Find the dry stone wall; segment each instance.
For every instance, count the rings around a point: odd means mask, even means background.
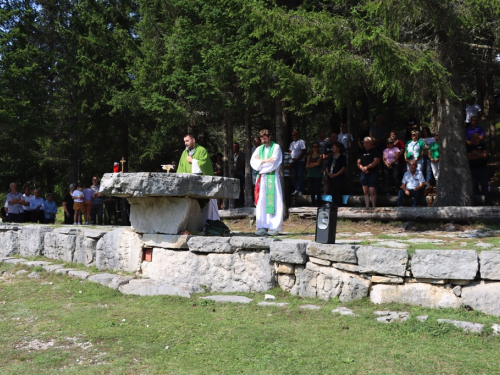
[[[341,244],[321,244],[304,240],[280,240],[264,237],[236,236],[228,237],[205,237],[184,235],[140,234],[127,227],[98,229],[33,225],[0,225],[0,258],[18,255],[29,257],[40,255],[50,258],[94,266],[101,270],[121,270],[134,273],[148,281],[131,283],[137,295],[143,289],[152,290],[150,284],[173,291],[179,295],[207,289],[220,292],[263,292],[277,286],[295,295],[325,299],[338,298],[343,302],[368,297],[374,303],[398,302],[435,308],[467,306],[491,315],[500,316],[500,251],[447,250],[417,250],[412,256],[404,249]],[[142,259],[145,246],[150,253],[151,259]]]

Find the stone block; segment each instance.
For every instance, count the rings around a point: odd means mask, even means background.
[[[139,270],[142,259],[142,251],[143,243],[138,234],[128,228],[120,228],[112,231],[103,236],[97,243],[96,248],[96,258],[95,265],[100,270],[123,270],[129,272],[135,272]]]
[[[115,276],[109,284],[107,285],[108,287],[116,290],[120,288],[119,287],[128,283],[135,278],[133,276],[115,275]]]
[[[338,296],[340,300],[344,302],[365,297],[367,297],[371,282],[351,273],[341,271],[334,268],[321,266],[308,262],[305,269],[301,271],[299,275],[296,279],[295,285],[290,292],[293,294],[297,294],[303,297],[312,297],[327,300]]]
[[[153,233],[171,234],[175,235],[186,230],[190,232],[197,231],[201,231],[203,225],[200,206],[197,199],[188,198],[170,197],[147,197],[145,198],[128,198],[130,205],[130,220],[132,228],[137,232],[142,233]]]
[[[282,263],[303,264],[307,263],[307,258],[306,251],[309,241],[299,240],[286,240],[282,241],[277,241],[271,242],[270,247],[271,260]]]
[[[280,263],[277,268],[277,272],[281,274],[294,274],[295,267],[294,266],[294,265],[287,263]]]
[[[310,256],[335,262],[357,264],[356,250],[361,246],[356,245],[330,244],[322,244],[314,242],[309,242],[306,253]]]
[[[230,242],[231,238],[227,237],[222,237],[210,236],[206,237],[202,236],[193,236],[188,240],[188,244],[189,250],[193,252],[210,253],[234,253],[236,249],[231,246]]]
[[[98,274],[92,275],[88,277],[88,281],[95,282],[100,284],[106,286],[111,282],[116,275],[115,274],[105,273],[101,273],[103,274]]]
[[[408,255],[406,250],[401,249],[378,248],[367,246],[361,246],[356,252],[358,260],[358,265],[362,268],[364,273],[372,273],[384,275],[404,276],[405,274],[408,261]]]
[[[380,276],[378,276],[374,275],[371,278],[372,283],[391,284],[402,284],[404,283],[404,279],[401,277]]]
[[[278,277],[278,283],[281,289],[285,291],[290,292],[293,287],[294,287],[296,278],[295,275],[287,274],[279,274]]]
[[[52,265],[42,266],[43,269],[48,272],[54,271],[58,269],[63,269],[64,267],[64,265],[60,264],[56,264]]]
[[[77,236],[75,243],[75,247],[73,255],[73,262],[82,264],[86,266],[91,266],[95,264],[95,257],[96,253],[97,239],[89,237],[85,237]]]
[[[180,296],[190,298],[191,294],[204,291],[199,287],[187,284],[167,283],[169,282],[159,280],[139,279],[129,280],[128,284],[121,285],[118,289],[121,293],[125,294],[145,296],[170,295]]]
[[[263,251],[241,251],[231,254],[210,253],[207,255],[181,251],[176,251],[165,249],[153,248],[154,255],[152,262],[142,262],[142,276],[153,279],[166,281],[170,283],[183,283],[207,286],[211,291],[224,292],[264,292],[275,286],[275,271],[270,259],[270,253]]]
[[[76,269],[75,269],[57,268],[59,269],[55,269],[54,272],[56,274],[68,274],[68,272],[72,271],[76,271]]]
[[[474,309],[482,312],[488,315],[500,316],[500,282],[488,282],[486,283],[475,283],[462,287],[461,297],[463,305],[469,306]]]
[[[484,251],[479,254],[480,264],[480,273],[482,279],[495,280],[500,280],[500,251]]]
[[[44,239],[46,234],[53,231],[55,229],[52,227],[40,225],[28,225],[22,227],[18,232],[19,254],[22,256],[32,257],[40,255],[44,255]]]
[[[77,239],[82,238],[75,235],[69,235],[57,232],[46,233],[44,240],[44,256],[50,259],[61,260],[68,262],[73,262],[73,255],[75,251]]]
[[[28,260],[25,259],[17,258],[9,258],[11,259],[6,259],[5,258],[4,263],[11,264],[19,264],[24,263]]]
[[[377,284],[371,287],[370,294],[370,300],[374,303],[378,304],[387,303],[405,303],[413,305],[419,305],[424,307],[437,308],[458,308],[461,304],[461,300],[453,292],[450,288],[423,283],[410,283],[412,284],[397,285]]]
[[[309,256],[309,261],[316,264],[326,266],[330,266],[332,262],[328,260],[321,259]]]
[[[415,278],[415,282],[420,283],[427,283],[437,285],[444,285],[448,283],[448,280],[443,279],[439,279],[421,278]]]
[[[8,231],[0,232],[0,257],[8,257],[19,254],[18,231],[10,230]]]
[[[46,266],[51,264],[50,262],[42,261],[29,261],[24,263],[26,264],[25,265],[34,267],[43,266],[41,267]]]
[[[458,279],[473,280],[476,276],[478,269],[478,256],[476,252],[472,250],[416,250],[412,260],[412,273],[415,278],[448,279]]]
[[[270,247],[270,243],[276,240],[272,238],[260,237],[234,236],[230,238],[230,243],[233,248],[240,249],[260,249],[269,250]]]
[[[68,271],[68,273],[69,276],[77,277],[81,279],[86,279],[90,274],[89,272],[78,270],[72,270]]]
[[[188,250],[187,241],[192,237],[189,235],[178,235],[156,234],[147,233],[143,234],[141,238],[145,246],[164,248],[168,249],[181,250]]]
[[[331,266],[339,270],[356,273],[361,273],[365,270],[363,268],[353,264],[341,263],[332,263]]]

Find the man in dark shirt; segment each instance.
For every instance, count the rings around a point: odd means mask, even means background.
[[[364,150],[364,139],[370,135],[370,128],[369,121],[367,120],[363,120],[362,125],[362,127],[359,132],[358,137],[358,141],[359,151]]]
[[[405,126],[406,130],[405,139],[405,143],[410,140],[412,139],[411,133],[412,131],[416,131],[420,132],[420,124],[418,119],[416,116],[415,111],[411,111],[410,118],[406,121]]]
[[[357,161],[357,165],[361,172],[360,180],[363,190],[366,208],[370,208],[370,196],[371,198],[372,205],[375,209],[377,196],[376,194],[377,178],[378,176],[377,171],[378,171],[377,167],[380,161],[380,153],[374,147],[371,137],[365,137],[364,142],[365,150],[361,150]]]
[[[480,135],[474,132],[471,137],[471,143],[467,147],[467,152],[472,179],[474,192],[475,195],[483,194],[485,198],[485,203],[488,205],[493,205],[489,198],[488,185],[488,179],[487,158],[488,154],[486,146],[481,140]],[[479,184],[481,187],[481,193],[479,190]]]

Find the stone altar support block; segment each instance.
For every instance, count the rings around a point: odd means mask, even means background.
[[[237,179],[214,176],[208,176],[192,174],[178,174],[156,173],[143,172],[141,173],[107,173],[102,176],[100,187],[100,192],[108,195],[124,197],[183,197],[188,196],[192,198],[220,198],[237,199],[239,196],[239,180]]]
[[[197,200],[189,198],[173,197],[169,198],[165,197],[151,197],[135,198],[127,198],[131,205],[130,212],[130,220],[133,230],[139,233],[152,233],[177,234],[185,230],[192,231],[201,231],[202,227],[201,209]]]

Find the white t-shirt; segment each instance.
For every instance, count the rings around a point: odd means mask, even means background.
[[[291,142],[289,149],[291,152],[292,159],[294,159],[298,158],[301,152],[301,151],[306,149],[305,143],[303,140],[299,139],[299,140]],[[305,155],[298,161],[305,161],[306,156]]]
[[[34,196],[32,195],[26,196],[24,193],[22,197],[23,201],[30,203],[33,198],[34,200]],[[24,204],[23,207],[22,205],[24,211],[31,211],[30,205],[25,206]]]
[[[82,203],[83,201],[83,196],[84,198],[83,192],[76,189],[75,189],[72,195],[75,199],[74,200],[75,203]]]
[[[412,141],[407,144],[406,149],[407,153],[412,155],[415,160],[420,154],[420,145],[418,141]]]
[[[404,175],[402,181],[403,185],[404,183],[405,185],[408,190],[412,190],[419,186],[420,184],[425,182],[425,179],[421,171],[417,170],[416,171],[414,176],[412,176],[411,172],[408,170]]]
[[[481,110],[480,106],[476,103],[472,105],[468,104],[467,103],[465,108],[466,110],[466,122],[469,123],[470,123],[471,119],[473,116],[477,116],[478,114]]]

